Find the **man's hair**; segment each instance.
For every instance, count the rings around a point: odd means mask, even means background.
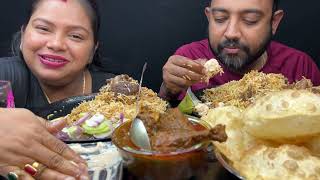
[[[279,6],[279,1],[281,0],[274,0],[273,3],[273,13],[278,10]]]
[[[272,10],[273,13],[278,10],[279,6],[279,1],[281,0],[273,0],[273,9],[272,7],[273,12]],[[214,0],[209,0],[208,3],[210,7],[210,3]]]

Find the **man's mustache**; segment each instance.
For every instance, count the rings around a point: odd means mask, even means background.
[[[249,51],[249,48],[243,44],[241,43],[237,40],[226,40],[224,41],[217,46],[219,46],[218,49],[223,50],[221,49],[228,48],[234,48],[241,49],[247,52]]]
[[[240,48],[243,46],[237,41],[229,40],[225,40],[227,41],[223,41],[221,44],[221,47],[225,48],[225,47]]]

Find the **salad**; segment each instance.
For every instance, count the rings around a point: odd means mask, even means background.
[[[109,119],[105,118],[105,116],[100,113],[93,114],[86,112],[85,113],[81,113],[80,116],[79,120],[78,120],[66,127],[61,131],[57,134],[57,137],[62,140],[66,141],[67,140],[84,140],[97,139],[101,139],[109,137],[113,131],[115,127],[114,122],[116,121],[113,119]],[[57,120],[60,120],[61,118],[58,118],[53,121]],[[123,120],[123,116],[119,118]],[[67,117],[62,117],[62,118],[66,118]]]

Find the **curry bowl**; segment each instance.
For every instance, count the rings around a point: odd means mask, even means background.
[[[129,121],[124,123],[115,129],[112,136],[112,141],[117,148],[119,152],[122,157],[124,165],[128,170],[128,172],[138,179],[153,179],[157,180],[168,179],[186,179],[195,178],[197,179],[208,171],[209,162],[215,161],[214,153],[211,147],[206,144],[201,144],[195,145],[190,148],[180,150],[173,152],[165,153],[153,151],[145,151],[141,150],[132,144],[130,140],[129,133],[129,129],[131,125],[131,121]],[[193,118],[189,117],[188,119],[192,123],[196,130],[203,130],[207,128],[206,124],[202,124],[197,118]]]

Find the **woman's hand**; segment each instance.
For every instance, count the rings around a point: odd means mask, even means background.
[[[24,168],[26,164],[32,165],[35,161],[46,166],[42,173],[37,175],[36,179],[67,179],[65,178],[74,179],[88,179],[87,168],[84,160],[64,143],[56,138],[52,134],[61,130],[66,124],[64,120],[51,123],[36,116],[31,112],[25,109],[0,109],[0,135],[1,139],[0,144],[0,174],[5,176],[10,172],[20,171],[17,173],[24,173],[19,170]],[[31,177],[27,174],[22,176],[27,179]]]

